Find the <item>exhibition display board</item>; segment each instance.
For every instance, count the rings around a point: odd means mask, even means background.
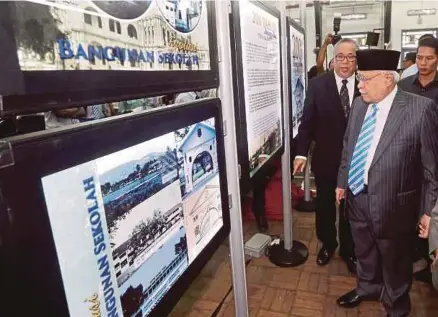
[[[273,157],[282,153],[284,144],[282,109],[283,105],[282,86],[282,71],[280,31],[280,12],[261,2],[243,0],[245,1],[232,2],[232,28],[231,41],[236,44],[233,59],[234,69],[236,129],[239,136],[238,142],[239,160],[241,167],[241,187],[244,192],[249,189],[251,179],[258,175],[262,175],[267,162]]]
[[[2,240],[1,250],[6,260],[3,264],[11,283],[1,282],[9,290],[4,305],[15,311],[22,299],[22,291],[26,289],[26,305],[20,308],[20,315],[57,316],[166,316],[205,263],[229,234],[230,224],[221,109],[219,99],[207,99],[189,104],[112,118],[97,124],[89,123],[7,139],[3,144],[10,149],[10,155],[2,155],[0,179],[2,185],[1,216],[6,205],[14,223],[1,221]],[[26,193],[26,199],[16,193]]]
[[[288,17],[287,20],[287,29],[288,33],[287,37],[288,43],[288,68],[290,71],[290,104],[292,108],[291,111],[292,133],[292,139],[296,137],[303,113],[306,88],[306,74],[307,76],[305,60],[305,33],[303,28],[292,19]]]
[[[2,98],[1,111],[5,113],[23,113],[35,110],[59,108],[81,104],[97,104],[105,98],[105,102],[120,100],[121,96],[131,99],[175,92],[199,90],[218,87],[217,51],[215,25],[214,3],[205,0],[181,1],[150,0],[146,1],[103,1],[37,0],[31,1],[12,1],[0,2],[0,40],[2,47],[0,54],[0,94]]]

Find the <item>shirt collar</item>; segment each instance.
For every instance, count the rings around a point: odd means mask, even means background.
[[[397,85],[383,100],[378,103],[377,104],[379,111],[381,110],[385,111],[389,111],[392,105],[398,90]]]
[[[345,80],[341,77],[334,71],[336,81],[338,85],[342,84],[342,81]],[[355,78],[355,74],[354,74],[348,78],[347,79],[348,83],[354,82]]]
[[[417,72],[413,77],[412,84],[415,85],[415,84],[420,86],[421,88],[422,86],[419,80],[419,73]],[[438,82],[438,72],[437,70],[434,81]],[[431,84],[433,82],[432,80]]]

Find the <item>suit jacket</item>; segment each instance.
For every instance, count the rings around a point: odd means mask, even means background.
[[[429,236],[429,248],[431,254],[434,250],[438,249],[438,200],[435,206],[432,211],[431,216]],[[437,287],[438,289],[438,284]]]
[[[413,231],[419,215],[418,210],[430,214],[436,202],[438,194],[438,114],[437,105],[430,99],[404,92],[399,89],[395,97],[374,156],[369,169],[368,176],[369,219],[377,237],[392,237]],[[351,112],[343,143],[344,147],[338,177],[338,187],[346,189],[348,185],[348,175],[350,164],[354,149],[368,106],[361,98],[357,98]]]
[[[342,152],[342,142],[347,123],[341,102],[335,77],[334,72],[330,71],[315,78],[309,81],[309,85],[307,90],[301,123],[298,132],[298,138],[296,150],[296,155],[307,157],[310,146],[313,140],[315,143],[312,158],[312,171],[317,175],[329,177],[336,180]],[[354,97],[358,97],[359,93],[356,81],[355,88]]]

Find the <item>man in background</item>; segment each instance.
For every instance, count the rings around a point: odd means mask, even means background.
[[[358,94],[357,83],[355,79],[356,63],[356,54],[358,47],[355,41],[350,39],[341,39],[334,48],[334,70],[310,80],[304,104],[302,121],[298,131],[298,139],[293,174],[304,171],[311,142],[315,142],[312,160],[312,170],[314,174],[317,192],[316,201],[316,231],[318,239],[322,242],[322,246],[317,256],[317,265],[327,265],[338,246],[336,224],[336,203],[335,198],[336,180],[342,152],[342,142],[352,102]],[[350,272],[355,272],[356,266],[350,227],[344,215],[344,202],[339,205],[339,253],[345,262]]]
[[[416,52],[410,52],[405,55],[405,58],[402,63],[403,69],[404,70],[405,70],[416,63]]]
[[[416,65],[418,69],[417,73],[400,81],[399,86],[402,89],[408,92],[424,96],[433,100],[438,104],[438,75],[437,71],[438,65],[438,39],[429,37],[424,39],[419,42],[419,46],[417,50],[416,61]]]
[[[417,65],[418,64],[414,63],[403,71],[401,78],[402,79],[403,79],[416,74],[418,71]],[[419,38],[418,43],[420,43],[423,39],[430,38],[434,38],[433,34],[425,34]]]
[[[429,37],[424,39],[419,42],[418,52],[416,60],[418,68],[418,73],[408,77],[399,82],[399,86],[402,90],[429,98],[438,103],[438,76],[437,72],[438,62],[438,39]],[[428,242],[425,236],[420,236],[416,244],[416,251],[414,259],[414,264],[413,271],[416,279],[428,283],[432,283],[432,278],[430,268],[431,260],[429,254]]]

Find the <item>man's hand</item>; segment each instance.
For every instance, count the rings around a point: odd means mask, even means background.
[[[341,200],[343,200],[345,197],[345,190],[341,188],[336,188],[336,200],[337,204],[340,204]]]
[[[429,232],[429,226],[431,217],[427,215],[423,215],[420,220],[419,224],[418,225],[419,233],[419,237],[426,239],[428,238]]]
[[[332,43],[333,35],[329,33],[328,33],[325,38],[324,41],[324,45],[326,45],[326,46]]]
[[[305,159],[297,158],[296,158],[293,163],[293,172],[294,176],[297,172],[304,172],[304,170],[306,166],[307,161]]]
[[[437,248],[434,252],[434,259],[432,264],[431,265],[431,269],[432,271],[435,270],[438,265],[438,250]]]

